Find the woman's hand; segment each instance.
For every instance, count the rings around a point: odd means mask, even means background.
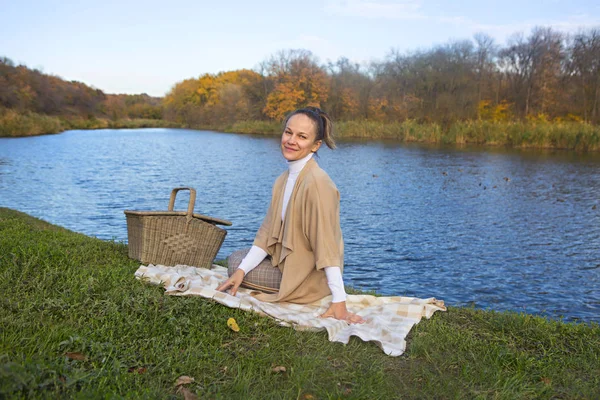
[[[245,274],[243,270],[237,269],[226,281],[217,288],[218,291],[224,291],[231,287],[231,291],[230,294],[234,296],[236,295],[238,289],[244,278]]]
[[[332,302],[330,306],[327,311],[320,316],[322,318],[326,318],[331,317],[339,320],[343,320],[350,324],[361,324],[366,322],[362,317],[354,313],[349,312],[346,307],[346,303],[344,300],[343,302],[333,303]]]

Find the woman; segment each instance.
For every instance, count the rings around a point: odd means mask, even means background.
[[[230,266],[230,278],[216,289],[222,291],[230,288],[232,296],[236,294],[246,275],[257,267],[266,271],[276,266],[281,272],[276,293],[262,293],[255,296],[262,301],[277,302],[310,303],[332,294],[332,304],[321,317],[331,317],[353,323],[364,323],[363,318],[346,310],[346,295],[342,278],[343,258],[343,242],[339,219],[339,193],[334,183],[312,157],[324,142],[331,149],[336,148],[332,133],[332,124],[329,116],[318,108],[306,107],[295,111],[287,117],[281,141],[281,151],[290,168],[275,181],[270,206],[251,248],[238,266]]]

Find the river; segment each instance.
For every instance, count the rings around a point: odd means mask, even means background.
[[[344,278],[347,285],[388,295],[443,298],[450,305],[526,312],[569,321],[600,322],[600,154],[583,154],[573,152],[437,147],[378,141],[342,141],[336,150],[320,149],[318,161],[336,183],[341,194],[341,223],[346,245]],[[62,134],[22,138],[0,138],[0,206],[13,208],[76,231],[103,239],[127,241],[125,210],[166,210],[172,187],[189,186],[197,188],[196,212],[233,221],[218,258],[223,258],[235,249],[250,246],[270,200],[271,184],[286,167],[278,148],[278,138],[180,129],[69,131]],[[182,194],[175,207],[184,211],[188,197]]]

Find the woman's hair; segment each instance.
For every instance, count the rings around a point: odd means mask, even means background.
[[[335,141],[333,135],[333,124],[328,114],[317,107],[307,106],[308,107],[301,108],[294,111],[287,116],[284,122],[284,126],[286,125],[291,117],[297,114],[303,114],[310,118],[314,123],[316,127],[316,137],[315,141],[322,140],[331,149],[335,149],[336,147]]]

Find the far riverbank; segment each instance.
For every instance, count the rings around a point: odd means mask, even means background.
[[[600,127],[580,122],[521,122],[457,121],[445,127],[436,123],[421,123],[411,120],[387,123],[374,121],[357,120],[336,122],[336,137],[342,138],[389,139],[401,142],[413,143],[497,146],[517,148],[557,149],[595,152],[600,150]],[[282,126],[280,122],[258,121],[242,121],[230,125],[209,128],[231,133],[280,134]]]
[[[495,147],[553,149],[593,152],[600,151],[600,127],[582,122],[514,121],[495,122],[489,121],[458,121],[446,126],[435,123],[419,123],[413,120],[408,120],[401,122],[382,122],[363,120],[341,121],[336,123],[336,137],[342,138],[385,139],[413,143],[496,146]],[[279,135],[283,125],[277,121],[260,121],[256,120],[210,125],[195,126],[162,119],[126,119],[112,120],[94,117],[88,118],[70,118],[51,116],[34,113],[18,113],[12,110],[7,110],[0,114],[0,137],[19,137],[58,133],[73,129],[100,129],[175,128],[206,129],[230,133]]]
[[[77,117],[62,117],[39,114],[30,112],[24,113],[18,113],[11,110],[0,113],[0,137],[24,137],[51,134],[57,134],[69,130],[118,129],[159,128],[175,128],[182,127],[178,124],[170,121],[153,119],[121,119],[113,120],[93,117],[89,118]]]

